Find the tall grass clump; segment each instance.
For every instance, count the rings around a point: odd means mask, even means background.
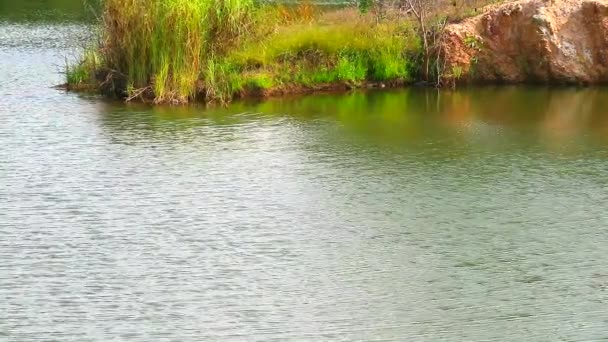
[[[124,77],[129,90],[148,89],[153,93],[156,102],[187,102],[196,96],[199,77],[209,66],[205,63],[209,56],[222,53],[238,41],[239,37],[245,33],[250,25],[254,8],[254,0],[106,0],[102,21],[101,53],[106,63],[106,67],[115,74]]]

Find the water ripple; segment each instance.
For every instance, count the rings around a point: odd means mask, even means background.
[[[555,132],[550,102],[538,104],[550,111],[522,119],[494,113],[483,101],[517,103],[518,93],[506,88],[489,94],[459,93],[438,104],[415,91],[278,100],[213,109],[129,106],[63,93],[49,88],[62,80],[54,67],[80,41],[82,26],[25,26],[1,24],[0,35],[0,79],[4,80],[0,97],[0,341],[68,340],[89,341],[283,341],[287,340],[370,341],[574,341],[606,339],[608,288],[607,182],[604,176],[608,163],[600,111],[584,117],[595,118],[592,125],[578,127],[579,131]],[[579,95],[595,104],[606,96],[599,91],[558,93],[547,102],[577,99]],[[540,90],[538,101],[552,97]],[[459,110],[468,102],[467,117]]]

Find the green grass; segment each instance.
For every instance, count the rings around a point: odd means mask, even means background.
[[[209,57],[228,49],[241,35],[245,34],[254,8],[252,0],[106,0],[104,7],[101,47],[108,69],[116,70],[127,77],[127,83],[136,89],[152,86],[156,102],[187,102],[197,95],[197,83],[201,74],[211,68]]]
[[[66,67],[66,75],[68,85],[76,86],[88,82],[90,79],[90,70],[81,64],[75,65]]]
[[[197,100],[230,102],[234,97],[275,92],[286,92],[332,84],[358,88],[368,82],[406,82],[415,79],[420,51],[419,35],[407,21],[392,20],[378,23],[368,14],[359,14],[355,9],[340,9],[326,14],[305,3],[293,8],[266,5],[261,7],[253,0],[106,0],[104,4],[99,45],[96,50],[84,54],[81,62],[67,68],[67,84],[99,84],[108,80],[96,80],[93,75],[108,75],[121,79],[111,83],[126,85],[123,91],[128,98],[149,88],[150,99],[157,103],[185,103]]]
[[[88,49],[84,51],[79,62],[75,64],[66,63],[65,75],[68,86],[72,89],[83,89],[87,90],[92,88],[92,86],[95,82],[95,78],[94,75],[97,69],[103,65],[101,58],[95,50],[91,49]]]
[[[282,87],[289,88],[297,85],[313,88],[320,85],[337,84],[344,84],[350,87],[357,87],[366,82],[405,82],[413,80],[417,72],[415,61],[420,49],[420,42],[412,27],[404,23],[391,23],[376,25],[361,21],[351,23],[327,24],[312,23],[303,25],[299,24],[281,27],[261,40],[246,42],[226,55],[225,59],[233,65],[236,72],[263,70],[269,86],[263,88]]]

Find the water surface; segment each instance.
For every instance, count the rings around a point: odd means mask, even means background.
[[[62,81],[61,71],[66,57],[74,56],[89,37],[87,26],[68,10],[67,20],[49,20],[47,2],[28,2],[40,5],[44,20],[27,20],[2,13],[0,22],[0,341],[507,341],[608,341],[608,177],[608,89],[489,88],[439,92],[420,89],[307,97],[235,104],[227,108],[157,108],[108,102],[98,98],[65,93],[51,88]],[[9,0],[0,0],[2,10]]]

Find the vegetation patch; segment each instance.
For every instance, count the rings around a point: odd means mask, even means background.
[[[422,17],[417,21],[397,7],[380,6],[380,0],[361,0],[358,6],[323,10],[305,2],[295,6],[263,5],[253,0],[104,0],[98,42],[84,53],[79,63],[66,67],[67,87],[74,90],[93,89],[105,94],[131,100],[140,100],[161,103],[180,104],[198,100],[225,103],[242,96],[265,96],[321,90],[400,85],[428,76],[430,47],[426,30],[421,31]]]

